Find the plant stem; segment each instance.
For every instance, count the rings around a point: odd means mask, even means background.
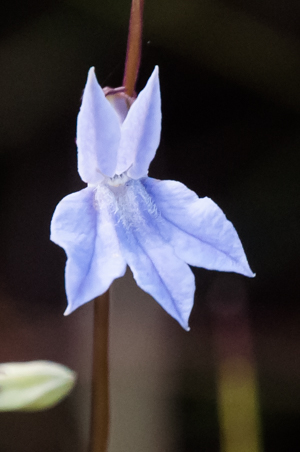
[[[109,424],[109,371],[108,354],[109,332],[109,290],[106,293],[94,299],[94,322],[93,345],[93,363],[92,386],[90,452],[106,452],[108,446]],[[127,95],[131,97],[134,95],[135,85],[137,78],[140,64],[142,35],[143,7],[144,0],[132,0],[129,28],[126,59],[123,83]]]
[[[107,451],[109,430],[109,362],[108,355],[109,333],[109,290],[105,294],[94,299],[94,322],[93,345],[93,362],[92,385],[91,429],[90,444],[90,452],[103,452]]]
[[[144,0],[132,0],[129,28],[125,68],[123,81],[123,85],[126,89],[126,92],[131,98],[134,94],[135,86],[138,74],[140,64],[141,54],[142,33],[143,17],[143,10]]]

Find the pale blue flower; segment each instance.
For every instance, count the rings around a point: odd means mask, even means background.
[[[82,180],[88,184],[87,188],[67,196],[56,206],[51,225],[51,240],[65,249],[68,258],[66,266],[65,277],[68,306],[65,314],[69,314],[80,306],[107,291],[113,280],[124,275],[128,263],[138,285],[157,300],[159,304],[186,329],[194,298],[195,280],[189,265],[215,270],[241,273],[247,276],[253,276],[238,236],[231,222],[227,220],[220,208],[209,198],[199,199],[196,194],[181,183],[169,180],[163,181],[147,177],[149,165],[154,157],[160,140],[161,124],[161,105],[158,72],[156,68],[144,88],[130,108],[126,117],[121,118],[107,99],[97,81],[92,67],[89,72],[77,124],[78,170]]]

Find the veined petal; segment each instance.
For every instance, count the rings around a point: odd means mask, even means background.
[[[107,176],[112,177],[115,173],[117,162],[117,153],[121,134],[119,121],[116,113],[113,108],[107,100],[101,88],[98,84],[93,67],[89,71],[88,77],[77,122],[78,169],[78,171],[83,181],[95,184],[103,179],[103,174]]]
[[[144,178],[143,184],[157,206],[161,216],[158,225],[160,232],[174,248],[176,254],[186,262],[194,266],[202,267],[213,270],[236,272],[250,277],[254,276],[249,266],[240,240],[234,227],[221,210],[210,198],[201,199],[184,185],[175,181],[161,181],[150,178]]]
[[[109,287],[114,279],[124,275],[126,268],[126,263],[120,252],[119,243],[111,216],[104,204],[99,211],[95,209],[94,188],[89,187],[67,196],[58,204],[54,213],[51,224],[51,240],[65,249],[68,258],[65,272],[66,290],[68,301],[68,307],[65,314],[69,314],[81,305],[104,293]]]
[[[151,206],[147,199],[147,193],[143,194],[137,189],[135,192],[135,198],[128,192],[128,198],[134,200],[136,206],[131,206],[131,210],[130,217],[127,223],[121,217],[116,224],[116,228],[124,256],[133,273],[135,279],[138,285],[149,294],[173,317],[188,331],[188,322],[189,316],[193,305],[195,286],[195,281],[193,273],[187,264],[177,257],[171,245],[164,241],[156,227],[156,222],[157,218]],[[133,211],[137,212],[132,223]],[[137,180],[135,184],[141,184]]]
[[[148,81],[145,88],[141,91],[136,100],[131,107],[121,128],[121,139],[118,154],[118,161],[116,173],[120,174],[127,170],[129,177],[136,179],[147,175],[149,166],[155,154],[160,141],[161,123],[161,103],[158,71],[158,67],[156,67]]]

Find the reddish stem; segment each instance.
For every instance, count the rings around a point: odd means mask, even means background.
[[[93,345],[93,363],[92,386],[92,395],[90,448],[90,452],[105,452],[108,446],[109,424],[109,368],[108,355],[109,321],[109,290],[105,294],[94,299],[94,322]]]
[[[132,0],[129,28],[126,59],[124,75],[123,81],[123,85],[126,89],[126,94],[132,97],[134,95],[135,87],[139,69],[141,57],[142,32],[143,18],[143,14],[144,0]]]

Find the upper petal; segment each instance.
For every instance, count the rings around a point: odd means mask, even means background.
[[[106,98],[96,79],[94,68],[89,69],[88,77],[77,122],[78,169],[79,173],[83,181],[95,184],[103,179],[102,173],[107,176],[112,177],[115,173],[117,162],[117,153],[121,135],[120,126],[117,114]]]
[[[121,253],[113,222],[109,211],[102,204],[100,211],[95,210],[94,188],[89,187],[80,191],[67,196],[58,204],[54,213],[51,224],[51,240],[65,249],[68,258],[66,266],[65,276],[66,290],[68,301],[68,307],[65,314],[69,314],[81,305],[104,293],[109,287],[114,279],[123,275],[126,269],[126,263]]]
[[[142,182],[156,204],[161,216],[158,226],[161,233],[172,245],[177,255],[192,265],[214,270],[236,272],[248,276],[254,276],[250,268],[240,240],[234,227],[221,210],[211,199],[207,198],[200,199],[195,193],[179,182],[171,181],[160,181],[146,177]]]
[[[147,175],[149,165],[154,157],[160,141],[161,123],[161,103],[158,71],[158,67],[156,67],[148,81],[145,88],[140,92],[137,98],[131,107],[121,128],[121,139],[118,154],[118,161],[116,173],[120,174],[127,170],[129,176],[136,179]]]
[[[127,199],[136,204],[130,206],[130,216],[128,220],[121,218],[116,222],[116,228],[124,256],[133,273],[135,279],[138,285],[149,294],[173,317],[186,329],[188,329],[188,320],[193,305],[195,286],[194,276],[188,265],[174,253],[172,246],[163,239],[156,227],[157,216],[147,193],[142,192],[143,188],[139,189],[140,181],[135,181],[136,186],[132,185],[134,196],[129,191]]]

